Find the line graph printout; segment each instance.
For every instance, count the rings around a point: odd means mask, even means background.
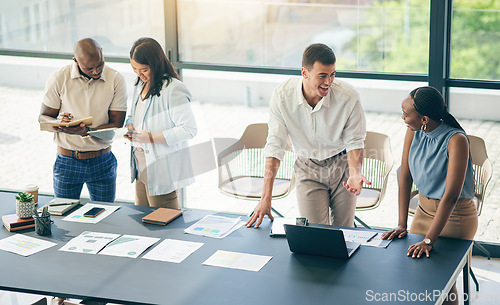
[[[28,256],[43,250],[47,249],[56,245],[56,243],[50,242],[44,240],[31,237],[21,234],[16,234],[0,240],[0,249],[6,251],[14,253],[20,255],[24,256]]]
[[[158,241],[160,240],[160,238],[146,237],[142,236],[130,235],[123,235],[116,239],[99,252],[99,254],[117,256],[136,258],[147,249]]]

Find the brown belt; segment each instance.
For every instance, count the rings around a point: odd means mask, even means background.
[[[111,146],[108,146],[107,148],[96,151],[74,151],[70,150],[60,147],[58,147],[58,152],[62,155],[72,157],[76,159],[89,159],[97,157],[105,154],[111,151]]]

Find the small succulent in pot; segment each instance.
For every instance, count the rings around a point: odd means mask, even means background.
[[[26,192],[20,192],[16,197],[17,200],[21,202],[30,202],[32,201],[34,197],[35,196],[30,193]]]
[[[19,218],[29,218],[33,216],[33,211],[35,204],[33,200],[35,196],[30,193],[24,192],[20,192],[16,197],[16,213]]]

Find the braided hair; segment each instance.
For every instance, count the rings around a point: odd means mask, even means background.
[[[413,101],[414,107],[418,114],[429,117],[431,119],[437,122],[443,121],[445,123],[453,127],[458,128],[465,132],[464,130],[455,118],[448,111],[445,104],[442,96],[438,90],[433,87],[429,86],[425,86],[414,89],[410,92],[410,96]]]

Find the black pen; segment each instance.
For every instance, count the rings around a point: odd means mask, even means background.
[[[73,203],[69,203],[65,202],[63,203],[54,203],[48,205],[53,207],[54,206],[71,205]]]
[[[367,242],[369,242],[373,240],[378,234],[378,232],[376,233],[367,240]]]

